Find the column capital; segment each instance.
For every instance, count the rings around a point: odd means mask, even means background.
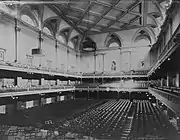
[[[20,32],[21,30],[21,28],[17,26],[14,27],[16,32]]]

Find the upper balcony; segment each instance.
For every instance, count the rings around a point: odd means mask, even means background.
[[[158,37],[158,39],[157,41],[152,47],[149,54],[150,59],[150,63],[151,67],[149,73],[148,71],[148,76],[149,76],[163,63],[167,60],[168,60],[171,55],[177,50],[179,46],[180,26],[179,21],[180,13],[180,9],[178,8],[180,4],[178,3],[173,3],[169,9],[167,11],[167,16],[164,23],[161,27],[161,31]]]
[[[43,67],[39,66],[39,67],[31,65],[18,63],[16,62],[12,62],[0,61],[0,69],[3,70],[18,72],[22,72],[32,74],[36,73],[37,74],[51,75],[58,76],[71,77],[76,78],[80,78],[81,76],[81,74],[79,73],[68,71],[63,70],[65,69],[52,69],[45,67]]]
[[[52,93],[59,93],[65,91],[74,91],[75,89],[76,88],[72,85],[44,85],[28,86],[20,86],[6,85],[8,86],[3,86],[5,87],[0,88],[0,97],[9,97],[27,95],[43,94]]]
[[[82,78],[117,78],[128,77],[126,78],[130,77],[128,78],[139,77],[147,77],[148,70],[135,70],[137,71],[132,70],[134,71],[120,72],[106,72],[102,73],[104,72],[101,72],[97,73],[99,72],[91,73],[83,73]]]
[[[127,81],[123,81],[125,82],[118,81],[110,82],[102,84],[98,83],[86,83],[78,85],[76,85],[76,90],[80,90],[81,92],[81,90],[90,91],[107,91],[105,92],[111,91],[115,91],[119,92],[123,91],[134,92],[145,92],[149,91],[147,90],[149,86],[149,82],[145,81],[135,81],[129,80]]]
[[[45,67],[39,67],[31,65],[23,64],[15,62],[10,62],[0,61],[0,69],[3,70],[17,72],[22,72],[28,74],[40,74],[47,75],[60,76],[64,77],[81,78],[114,78],[119,77],[117,78],[126,77],[131,77],[129,78],[138,77],[147,77],[148,70],[139,70],[135,71],[121,72],[116,72],[110,73],[112,72],[97,73],[99,72],[93,73],[83,73],[73,72],[62,69],[52,69]]]
[[[163,87],[150,87],[149,90],[150,93],[152,94],[164,104],[167,106],[177,114],[179,115],[180,113],[180,98],[179,93],[180,93],[179,89]]]

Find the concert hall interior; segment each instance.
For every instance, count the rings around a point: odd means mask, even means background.
[[[0,3],[0,140],[68,140],[72,139],[81,140],[180,140],[180,67],[179,63],[180,59],[180,0],[8,0],[1,0]]]

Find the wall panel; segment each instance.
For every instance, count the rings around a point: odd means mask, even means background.
[[[32,55],[32,49],[37,48],[38,48],[38,33],[35,32],[25,27],[21,27],[21,31],[19,32],[18,33],[18,58],[19,62],[23,63],[21,64],[26,64],[27,62],[27,55]]]

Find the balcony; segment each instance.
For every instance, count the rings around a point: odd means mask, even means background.
[[[128,84],[123,84],[118,81],[119,82],[105,83],[106,84],[94,83],[95,84],[91,83],[91,84],[86,83],[78,85],[76,85],[76,90],[80,90],[80,91],[84,90],[85,91],[104,91],[106,92],[113,91],[122,92],[120,91],[136,92],[147,92],[148,90],[149,83],[145,81],[143,82],[144,81],[139,82],[135,82],[132,86],[127,83]]]
[[[160,54],[156,56],[155,61],[151,64],[151,68],[149,72],[148,71],[148,75],[151,75],[153,71],[157,69],[161,64],[165,62],[165,60],[166,60],[178,49],[179,45],[178,46],[179,42],[176,40],[179,40],[178,36],[179,38],[180,28],[180,24],[179,24],[172,36],[171,36],[165,45],[166,46],[159,47],[161,46],[157,46],[161,40],[158,40],[156,44],[155,43],[154,48],[158,47],[158,49],[161,48],[163,48]],[[158,52],[158,50],[154,51],[157,52]]]
[[[83,78],[90,78],[94,77],[95,78],[99,78],[103,77],[106,78],[121,77],[147,77],[148,70],[137,70],[135,71],[119,72],[104,72],[103,74],[103,72],[87,73],[83,73]]]
[[[52,93],[64,91],[74,91],[75,89],[76,88],[72,85],[55,85],[49,86],[51,85],[37,86],[14,86],[12,85],[8,87],[4,87],[0,89],[0,97],[17,96],[24,95],[41,94]]]
[[[164,104],[167,106],[177,114],[180,114],[180,93],[178,90],[178,95],[176,92],[175,94],[176,90],[174,89],[168,89],[160,87],[161,88],[155,87],[151,87],[148,89],[151,94],[152,94]]]
[[[29,73],[35,73],[39,74],[54,75],[59,76],[72,77],[79,78],[82,76],[78,73],[76,72],[67,71],[64,69],[58,69],[60,68],[55,69],[51,69],[46,67],[40,66],[38,68],[38,66],[23,64],[16,62],[12,62],[0,61],[0,67],[1,65],[0,69],[2,70],[15,71]]]

